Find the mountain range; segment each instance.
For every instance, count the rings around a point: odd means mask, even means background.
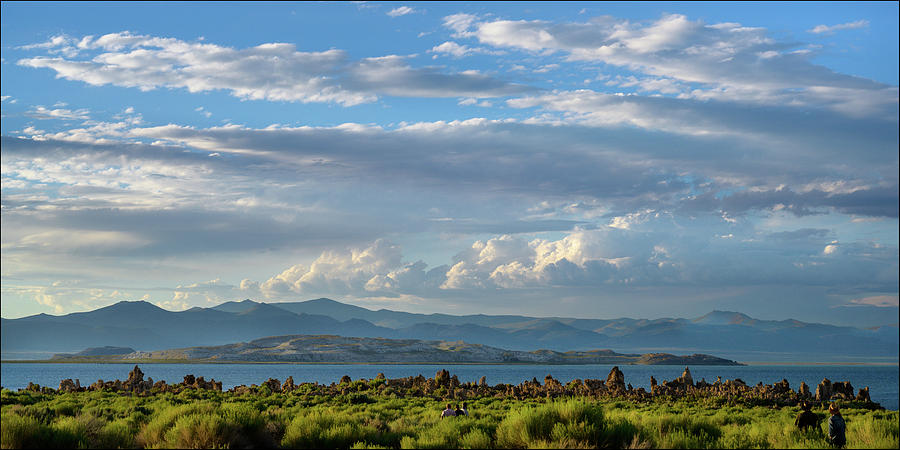
[[[638,353],[664,352],[681,353],[707,353],[726,358],[745,361],[860,362],[898,362],[898,325],[867,329],[785,320],[759,320],[737,312],[717,311],[695,318],[631,319],[587,319],[552,317],[543,318],[514,315],[473,315],[419,314],[382,309],[375,311],[323,298],[303,302],[263,303],[248,300],[223,303],[214,307],[172,312],[143,301],[119,303],[92,311],[57,316],[42,314],[16,319],[2,319],[2,359],[44,359],[58,353],[77,352],[90,347],[117,346],[146,351],[247,342],[264,337],[290,335],[323,335],[440,341],[458,341],[521,351],[544,349],[556,351],[577,351],[601,349]]]

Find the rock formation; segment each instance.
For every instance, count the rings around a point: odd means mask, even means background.
[[[340,383],[320,384],[314,382],[296,384],[291,376],[282,383],[272,377],[259,385],[237,386],[228,391],[235,395],[255,394],[265,387],[270,392],[286,395],[356,395],[361,393],[405,397],[430,397],[443,400],[461,400],[488,397],[525,399],[533,398],[582,397],[601,399],[626,399],[636,401],[652,401],[655,397],[700,399],[715,398],[734,404],[793,406],[810,399],[809,387],[801,382],[796,392],[791,389],[787,379],[768,385],[761,382],[751,388],[741,379],[723,380],[719,376],[712,385],[702,380],[695,384],[688,368],[675,380],[658,383],[654,376],[650,378],[650,392],[626,383],[624,373],[614,366],[605,379],[577,379],[563,384],[548,374],[541,383],[535,378],[516,385],[506,384],[488,385],[484,376],[477,382],[460,382],[457,376],[442,368],[432,379],[421,375],[388,380],[382,373],[374,378],[382,383],[371,383],[364,379],[362,383],[353,383],[349,376],[342,377]],[[177,393],[186,390],[222,390],[222,382],[185,374],[182,383],[169,385],[164,381],[143,380],[143,372],[136,365],[125,381],[98,381],[86,387],[82,387],[79,380],[64,379],[60,381],[58,390],[30,383],[25,390],[39,393],[98,391],[103,390],[117,392],[123,395],[150,395],[163,392]],[[832,382],[826,378],[816,388],[815,401],[820,407],[833,400],[854,401],[857,406],[876,409],[881,407],[871,400],[868,387],[860,389],[855,395],[849,381]]]
[[[693,387],[693,384],[694,385],[692,376],[688,367],[687,366],[678,381],[681,382],[684,386],[688,386]]]
[[[606,385],[607,389],[617,393],[623,393],[626,391],[626,387],[624,375],[619,369],[618,366],[614,366],[607,377],[605,385]]]
[[[852,386],[849,381],[841,381],[839,382],[834,382],[832,385],[832,399],[851,400],[855,398],[854,391]]]
[[[292,376],[288,376],[284,383],[281,387],[281,392],[289,393],[290,392],[294,390],[296,386],[295,384]]]
[[[863,402],[871,402],[871,399],[869,395],[869,388],[867,385],[867,387],[859,389],[858,393],[856,397],[856,401]]]
[[[832,384],[828,378],[824,378],[822,382],[817,385],[815,397],[816,401],[827,401],[831,398],[832,392]]]
[[[811,396],[810,390],[808,386],[805,382],[801,382],[799,387],[798,390],[798,395],[801,399],[806,400],[810,398]]]

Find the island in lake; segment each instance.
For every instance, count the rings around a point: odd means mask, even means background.
[[[548,364],[644,364],[667,365],[742,365],[738,362],[703,354],[697,354],[680,356],[666,353],[633,354],[617,353],[611,350],[574,351],[561,352],[551,350],[519,351],[457,341],[347,337],[332,335],[286,335],[256,339],[251,341],[217,346],[202,346],[156,351],[134,351],[130,348],[112,347],[87,349],[79,353],[54,355],[53,361],[60,362],[164,361],[227,362],[304,362],[327,363],[373,362],[390,363],[523,363]]]

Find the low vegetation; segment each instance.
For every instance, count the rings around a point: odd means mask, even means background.
[[[288,394],[274,393],[263,387],[245,395],[209,390],[195,390],[139,396],[107,391],[62,393],[50,393],[2,391],[2,448],[239,448],[270,447],[295,448],[753,448],[830,448],[826,438],[825,411],[817,411],[823,420],[818,428],[802,433],[792,424],[799,410],[795,407],[731,406],[695,400],[658,399],[652,402],[600,401],[583,398],[549,400],[485,397],[468,401],[469,417],[439,418],[446,401],[437,398],[351,393],[344,395],[314,395],[297,391]],[[898,411],[848,408],[844,410],[849,448],[898,448]]]

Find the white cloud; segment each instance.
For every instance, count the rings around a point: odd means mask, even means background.
[[[666,85],[646,84],[645,90],[657,89],[664,93],[679,93],[687,98],[713,99],[764,104],[818,106],[857,116],[897,118],[898,88],[861,78],[839,74],[811,62],[811,53],[783,52],[794,44],[783,44],[768,36],[765,29],[748,27],[733,23],[708,24],[676,14],[670,14],[648,24],[608,18],[584,23],[554,23],[543,21],[482,20],[475,16],[447,16],[444,24],[461,37],[474,37],[481,43],[503,48],[510,48],[543,54],[563,51],[571,61],[595,61],[619,66],[657,80],[668,80]],[[695,85],[684,92],[675,86]]]
[[[534,73],[546,73],[559,68],[561,66],[558,64],[545,64],[547,65],[543,65],[538,68],[533,70]]]
[[[498,55],[503,54],[506,52],[499,51],[495,51],[480,47],[470,47],[465,45],[461,45],[452,41],[447,41],[431,48],[427,53],[436,53],[433,58],[437,58],[437,54],[447,54],[457,58],[459,58],[475,54],[481,54]]]
[[[349,106],[376,101],[379,95],[446,97],[465,95],[491,96],[508,95],[526,90],[523,86],[511,85],[484,75],[443,73],[434,68],[411,68],[402,57],[393,55],[350,61],[345,51],[334,49],[318,52],[302,52],[290,43],[267,43],[244,49],[237,49],[205,43],[191,43],[172,38],[164,38],[120,32],[85,40],[83,47],[89,50],[99,49],[104,51],[91,59],[41,56],[18,60],[18,65],[55,70],[58,78],[80,81],[93,85],[113,85],[150,90],[160,88],[182,88],[194,93],[224,89],[240,99],[299,102],[331,102]]]
[[[516,99],[507,103],[518,108],[539,106],[549,111],[585,111],[560,116],[565,122],[589,125],[597,130],[480,119],[462,121],[405,123],[393,130],[355,123],[331,127],[271,127],[256,129],[233,125],[200,129],[175,125],[136,127],[124,122],[104,123],[52,133],[28,129],[34,139],[92,143],[152,142],[173,147],[162,153],[135,153],[124,148],[36,162],[31,154],[4,149],[4,175],[37,182],[44,180],[93,186],[101,182],[140,204],[192,204],[199,183],[216,181],[223,198],[252,187],[244,181],[230,184],[221,172],[237,174],[248,170],[275,185],[292,186],[292,181],[269,167],[292,167],[296,172],[351,179],[378,186],[402,180],[433,186],[469,186],[482,192],[542,192],[555,195],[589,194],[586,200],[607,202],[608,207],[625,206],[621,215],[649,209],[688,208],[734,219],[749,210],[770,208],[779,204],[795,213],[807,213],[812,208],[832,206],[853,214],[888,217],[896,213],[895,174],[881,161],[896,151],[890,127],[860,135],[858,122],[838,123],[828,117],[778,116],[778,111],[731,108],[698,103],[691,116],[675,99],[605,95],[587,90]],[[712,180],[687,197],[687,187],[673,178],[677,172]],[[165,159],[186,149],[202,150],[203,161],[173,163]],[[239,198],[266,197],[244,193],[219,204],[235,205]],[[241,159],[208,158],[209,153],[240,155]],[[471,97],[459,101],[461,105],[488,106]],[[643,135],[639,129],[669,132],[661,135]],[[716,196],[719,189],[737,190],[732,194]],[[292,203],[288,194],[278,208]],[[857,152],[843,151],[852,142]],[[741,158],[743,164],[733,165],[733,158]],[[866,208],[845,209],[858,203]],[[656,141],[665,136],[665,146]],[[124,167],[118,155],[126,156]],[[557,149],[551,156],[546,149]]]
[[[657,231],[636,234],[610,228],[594,230],[574,230],[557,240],[539,239],[528,240],[520,236],[504,235],[476,241],[455,256],[452,264],[431,269],[423,262],[404,263],[399,246],[379,240],[367,247],[338,251],[326,251],[310,264],[298,264],[260,284],[247,280],[241,282],[243,291],[254,293],[257,289],[268,298],[280,298],[291,294],[352,296],[356,297],[410,295],[435,299],[458,292],[475,290],[485,295],[502,290],[577,288],[605,286],[720,285],[744,285],[762,282],[777,284],[819,284],[826,280],[841,283],[853,283],[868,279],[886,281],[897,278],[889,269],[867,274],[859,270],[860,257],[890,258],[890,252],[872,247],[849,249],[846,260],[836,259],[824,260],[814,254],[798,265],[795,251],[785,251],[786,241],[738,241],[733,234],[718,235],[714,241],[701,237],[704,246]],[[739,255],[751,253],[762,256],[749,259]],[[871,304],[883,302],[880,298],[867,301]],[[861,263],[871,270],[873,261]]]
[[[39,292],[34,294],[34,298],[37,303],[42,305],[47,306],[52,308],[55,314],[62,314],[66,311],[63,305],[59,303],[55,295]]]
[[[456,57],[463,57],[472,52],[472,50],[466,46],[462,46],[452,41],[448,41],[432,48],[429,52],[434,53],[444,53],[452,55]]]
[[[643,211],[637,212],[615,217],[609,222],[608,226],[614,228],[626,230],[630,230],[633,225],[644,223],[654,217],[658,218],[660,214],[652,210],[648,209]]]
[[[155,305],[161,308],[171,311],[184,311],[190,308],[191,306],[188,302],[184,301],[189,297],[183,295],[177,292],[172,300],[163,300],[154,302]]]
[[[451,29],[455,32],[454,37],[465,37],[472,36],[472,34],[469,30],[478,19],[478,17],[474,15],[462,13],[459,13],[442,18],[444,26]]]
[[[416,12],[414,9],[407,6],[401,6],[391,10],[386,13],[388,16],[395,17],[411,14]]]
[[[424,280],[424,263],[403,264],[400,247],[380,238],[367,248],[354,248],[343,251],[325,251],[309,265],[300,264],[293,266],[264,282],[259,284],[259,288],[264,295],[275,298],[290,292],[305,294],[354,295],[364,296],[373,293],[383,294],[401,290],[416,290]],[[256,284],[248,280],[243,280],[240,287],[245,290],[256,289]]]
[[[840,24],[829,26],[822,24],[823,25],[818,25],[808,31],[808,32],[816,34],[832,33],[836,31],[851,29],[855,29],[866,28],[870,25],[868,20],[858,20],[856,21]]]
[[[88,109],[83,109],[73,110],[61,108],[53,109],[49,109],[43,106],[38,106],[28,112],[28,115],[34,118],[42,120],[56,119],[65,120],[87,120],[90,118]]]
[[[205,117],[210,118],[212,115],[212,113],[204,109],[205,108],[201,106],[194,109],[197,112],[199,112],[205,116]]]

